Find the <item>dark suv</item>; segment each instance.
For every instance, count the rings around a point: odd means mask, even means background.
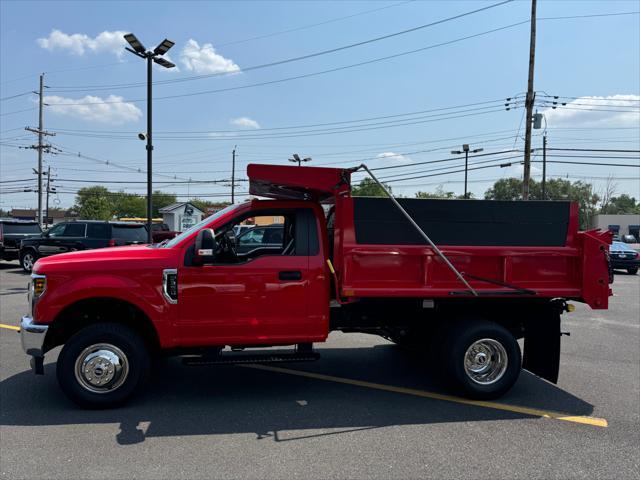
[[[147,243],[147,230],[143,224],[119,222],[95,221],[72,221],[56,224],[47,231],[36,237],[26,238],[21,242],[20,251],[20,264],[25,271],[30,272],[38,258],[56,254],[82,250],[134,244]]]
[[[7,260],[17,260],[19,257],[19,250],[21,241],[25,238],[32,236],[37,236],[41,234],[41,229],[37,221],[28,221],[12,219],[0,219],[0,259]]]

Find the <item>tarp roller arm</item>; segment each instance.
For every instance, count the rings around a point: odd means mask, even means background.
[[[352,173],[361,169],[366,171],[373,181],[380,186],[394,204],[414,227],[424,239],[428,243],[447,266],[474,296],[479,296],[475,289],[471,286],[463,276],[455,267],[418,224],[413,219],[392,194],[375,176],[365,164],[361,164],[361,165],[350,170]]]

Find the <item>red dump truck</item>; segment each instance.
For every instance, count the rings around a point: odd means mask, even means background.
[[[517,202],[375,198],[351,197],[350,169],[253,165],[247,166],[251,193],[270,200],[253,200],[224,209],[164,244],[110,248],[64,254],[41,259],[34,266],[29,294],[31,312],[21,322],[22,343],[35,373],[42,374],[45,352],[64,344],[57,361],[57,377],[62,390],[79,405],[96,408],[120,405],[141,388],[154,356],[181,355],[186,365],[305,361],[319,358],[312,344],[325,341],[331,331],[362,332],[379,335],[396,343],[428,352],[445,377],[457,393],[474,398],[494,398],[508,391],[523,368],[556,383],[560,358],[561,314],[571,308],[569,300],[583,302],[595,309],[606,309],[611,292],[608,259],[609,232],[578,230],[578,205],[568,202]],[[251,250],[237,251],[233,227],[248,220],[263,225],[271,222],[281,226],[281,238],[264,243],[256,229]],[[518,342],[524,337],[524,355]]]

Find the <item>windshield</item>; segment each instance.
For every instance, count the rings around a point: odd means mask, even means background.
[[[610,245],[610,250],[635,252],[635,250],[631,247],[624,243],[615,241]]]
[[[179,243],[194,232],[202,228],[206,225],[211,223],[218,218],[222,216],[228,212],[240,206],[241,205],[231,205],[221,210],[210,216],[178,235],[162,246],[162,248],[171,248]]]

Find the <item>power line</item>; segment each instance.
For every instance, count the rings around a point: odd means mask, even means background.
[[[244,72],[256,70],[290,63],[317,57],[369,44],[410,33],[445,23],[478,13],[492,9],[514,1],[512,0],[503,0],[501,2],[477,9],[407,29],[357,42],[308,54],[244,68],[241,70]],[[214,73],[187,77],[156,82],[157,85],[178,83],[223,75],[227,75],[231,72],[220,72]],[[130,88],[140,86],[140,83],[130,84],[112,85],[108,88],[118,87],[119,88]],[[94,90],[103,89],[104,86],[88,87]],[[58,87],[60,90],[67,87]]]
[[[19,94],[16,94],[11,96],[0,98],[0,101],[4,101],[12,99],[21,97],[27,95],[33,94],[35,92],[29,91],[28,92],[24,92]]]
[[[472,107],[491,104],[503,103],[503,99],[490,100],[459,105],[408,112],[363,118],[331,122],[285,126],[266,128],[260,128],[259,132],[268,131],[276,131],[283,130],[329,126],[369,121],[418,115],[428,113]],[[201,134],[224,133],[241,133],[246,131],[236,130],[174,131],[157,131],[156,134]],[[92,133],[103,133],[136,135],[137,131],[116,131],[94,130],[60,129],[56,129],[57,132]],[[494,108],[493,107],[482,107],[484,108]]]
[[[0,116],[6,116],[21,113],[35,110],[38,108],[36,107],[31,107],[31,108],[14,111],[2,113],[0,113]]]
[[[217,44],[216,47],[218,48],[231,45],[234,45],[276,36],[294,32],[312,28],[352,18],[359,16],[364,15],[410,3],[416,0],[404,0],[406,1],[399,2],[386,6],[368,10],[345,16],[331,19],[316,23],[285,30],[269,33],[240,40],[230,41],[225,43]]]
[[[515,23],[470,35],[416,49],[402,52],[361,62],[310,73],[274,80],[239,86],[181,94],[161,96],[156,98],[156,100],[164,100],[232,91],[261,86],[269,85],[326,74],[380,62],[424,51],[441,47],[504,30],[529,23],[529,19],[524,21]],[[135,103],[143,102],[144,99],[134,99],[125,101],[88,102],[82,103],[61,103],[55,105],[59,106],[88,105]]]

